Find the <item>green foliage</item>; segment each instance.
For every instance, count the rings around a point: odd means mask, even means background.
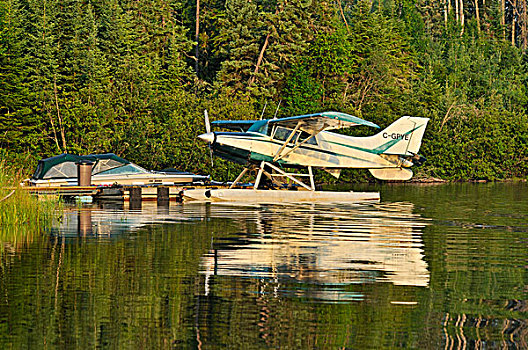
[[[431,120],[429,131],[426,135],[422,151],[428,155],[429,162],[425,168],[426,173],[442,178],[453,179],[473,179],[494,180],[507,178],[526,177],[525,159],[528,152],[527,144],[523,138],[526,131],[526,119],[525,108],[527,101],[527,94],[525,83],[527,75],[520,51],[506,43],[465,37],[461,38],[457,35],[445,41],[425,39],[419,45],[426,48],[427,55],[421,56],[421,64],[423,72],[415,84],[409,103],[416,102],[412,104],[412,114],[429,116]]]
[[[195,137],[203,131],[203,109],[208,109],[212,119],[258,119],[265,104],[264,117],[273,117],[279,103],[278,117],[328,110],[337,110],[357,115],[385,126],[403,114],[432,118],[423,145],[423,153],[429,160],[418,174],[454,179],[501,179],[511,177],[526,177],[527,144],[526,139],[527,72],[524,51],[511,44],[511,8],[505,15],[506,25],[501,24],[501,10],[498,3],[482,4],[480,20],[467,8],[464,24],[453,10],[445,18],[443,3],[420,0],[319,2],[306,0],[200,1],[199,41],[195,42],[196,2],[169,0],[87,2],[76,0],[48,0],[44,1],[0,0],[0,154],[5,161],[17,165],[29,175],[37,159],[65,152],[79,153],[114,152],[148,168],[174,167],[201,173],[211,173],[219,180],[226,180],[238,171],[238,167],[220,160],[211,168],[208,148]],[[366,172],[344,172],[343,181],[371,179]],[[369,130],[359,129],[344,132],[365,135]],[[522,46],[524,38],[515,36],[514,44]],[[520,21],[514,35],[521,35]],[[321,179],[332,181],[321,173]]]
[[[265,25],[258,11],[257,4],[243,0],[226,0],[225,14],[219,20],[219,25],[223,28],[213,40],[218,49],[218,54],[222,62],[220,71],[218,73],[217,80],[221,87],[229,90],[235,93],[240,92],[244,92],[255,66],[256,60],[259,54],[260,48],[263,44],[266,35],[265,30]]]
[[[34,236],[38,234],[41,228],[49,226],[61,204],[58,202],[57,198],[44,198],[38,199],[34,196],[30,194],[19,185],[22,178],[13,168],[7,165],[4,161],[0,161],[0,247],[2,247],[6,244],[11,244],[16,245],[17,243],[31,241]],[[4,249],[0,249],[0,258]]]
[[[322,109],[323,91],[322,83],[312,76],[311,71],[311,66],[307,61],[294,66],[289,75],[286,81],[286,85],[283,91],[285,104],[287,109],[290,114],[295,115],[303,114],[307,111],[317,111]]]

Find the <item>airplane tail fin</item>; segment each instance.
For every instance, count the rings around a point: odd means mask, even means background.
[[[422,140],[429,118],[404,116],[394,122],[381,132],[375,135],[370,137],[370,143],[375,151],[380,154],[392,154],[406,156],[413,156],[417,154],[420,148]]]
[[[400,118],[379,133],[369,138],[369,143],[374,151],[394,164],[394,167],[373,169],[369,169],[372,175],[377,178],[383,180],[408,180],[413,176],[413,172],[408,167],[414,165],[420,165],[425,159],[417,154],[420,148],[423,136],[429,119],[427,118],[405,116]]]

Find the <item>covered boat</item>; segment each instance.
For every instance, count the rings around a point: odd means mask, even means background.
[[[35,172],[31,178],[27,180],[27,184],[31,186],[51,187],[52,186],[74,186],[78,184],[77,171],[77,162],[92,162],[91,185],[111,185],[115,184],[124,185],[147,185],[164,184],[168,185],[179,184],[187,184],[208,181],[210,176],[202,176],[187,172],[182,172],[172,169],[165,171],[149,171],[139,166],[112,153],[105,154],[80,155],[63,154],[48,158],[39,161]]]

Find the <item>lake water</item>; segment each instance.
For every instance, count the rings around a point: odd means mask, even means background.
[[[2,242],[0,269],[0,348],[99,348],[103,349],[184,348],[212,349],[221,348],[243,349],[412,348],[458,349],[473,348],[528,348],[528,184],[494,184],[396,185],[362,188],[381,191],[382,202],[373,204],[313,204],[279,205],[171,204],[167,207],[144,203],[141,209],[131,210],[125,205],[112,204],[66,207],[61,223],[25,242]]]

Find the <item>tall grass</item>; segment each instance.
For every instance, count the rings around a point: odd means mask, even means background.
[[[40,199],[30,194],[20,186],[21,175],[6,166],[4,162],[0,161],[0,241],[3,247],[7,243],[11,244],[26,241],[31,241],[35,235],[40,233],[42,228],[51,224],[52,221],[61,205],[58,199],[54,199],[48,198]]]

